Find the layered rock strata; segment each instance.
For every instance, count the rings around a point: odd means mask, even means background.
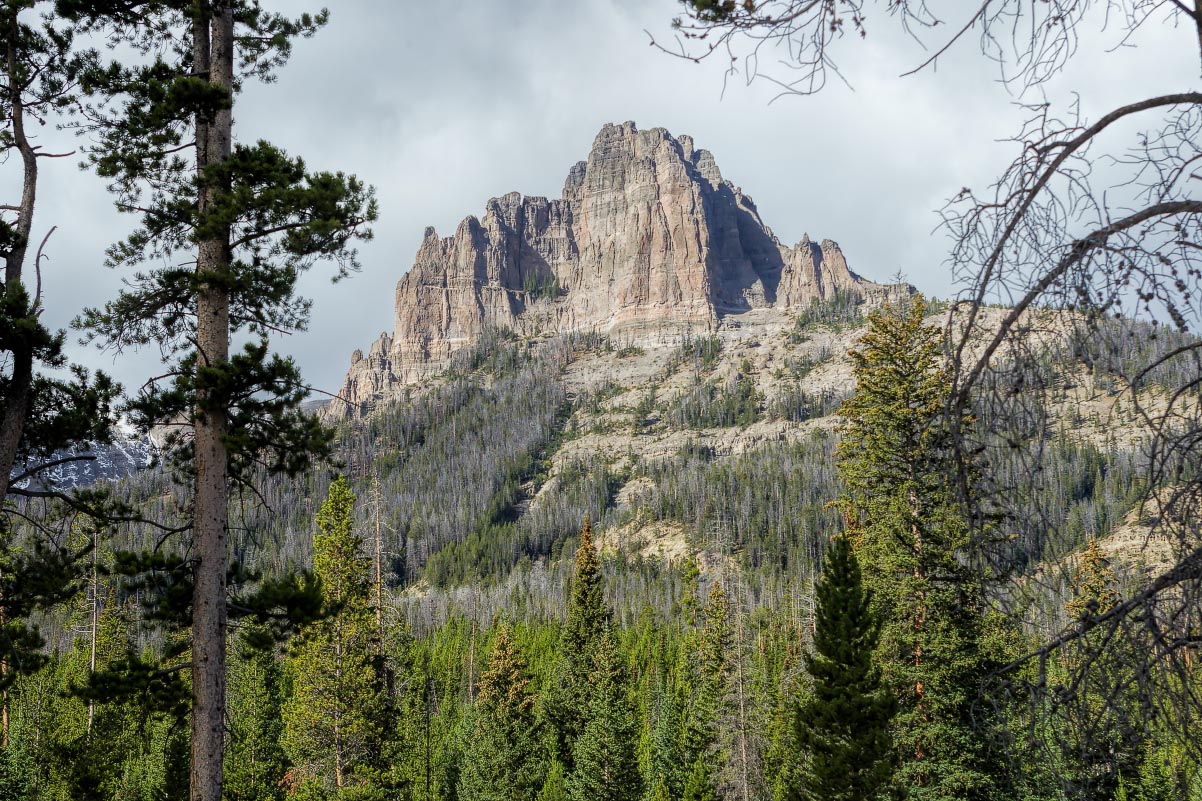
[[[674,137],[661,127],[642,131],[630,122],[602,127],[588,157],[570,169],[561,198],[525,197],[516,192],[488,201],[483,218],[466,217],[451,237],[440,237],[428,227],[413,265],[397,284],[394,328],[371,345],[367,354],[355,350],[346,380],[330,412],[359,415],[412,384],[447,368],[453,352],[471,343],[489,327],[508,328],[524,336],[589,330],[619,335],[632,344],[664,343],[690,332],[712,331],[730,317],[763,308],[798,308],[843,292],[864,296],[883,295],[889,288],[863,280],[849,269],[837,244],[828,240],[816,244],[807,238],[792,248],[784,247],[762,221],[751,198],[722,176],[712,155],[687,136]]]

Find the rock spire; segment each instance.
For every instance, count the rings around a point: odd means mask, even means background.
[[[690,332],[712,331],[727,318],[756,309],[800,307],[843,291],[865,296],[886,292],[886,287],[863,280],[849,269],[836,242],[804,240],[791,248],[784,247],[761,219],[752,199],[723,177],[712,155],[687,136],[674,137],[662,127],[643,130],[630,122],[602,127],[587,158],[570,169],[560,198],[525,197],[516,192],[488,201],[483,217],[468,216],[448,238],[427,227],[412,267],[397,283],[393,332],[382,334],[365,355],[357,349],[332,413],[362,414],[408,385],[447,368],[451,355],[491,327],[509,328],[522,335],[588,330],[621,334],[624,342],[663,342]]]

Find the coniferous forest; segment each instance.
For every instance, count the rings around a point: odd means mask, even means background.
[[[941,302],[904,283],[835,290],[761,323],[723,322],[652,341],[598,331],[484,327],[430,372],[357,415],[315,408],[297,362],[277,352],[281,336],[307,330],[313,301],[299,293],[307,271],[350,277],[381,216],[374,187],[349,172],[316,169],[271,142],[238,139],[239,98],[251,82],[270,87],[302,41],[321,34],[332,12],[281,13],[265,0],[0,0],[4,166],[21,186],[0,212],[0,481],[0,801],[319,801],[870,801],[1202,800],[1202,543],[1199,538],[1201,200],[1195,200],[1202,94],[1183,90],[1084,119],[1033,101],[1012,164],[985,195],[965,190],[942,211],[960,296]],[[907,2],[681,0],[675,46],[653,40],[666,60],[783,47],[786,94],[817,94],[874,24],[942,34],[945,10]],[[130,227],[99,258],[127,277],[120,292],[74,313],[71,333],[47,326],[35,210],[51,155],[32,131],[50,121],[81,141],[82,169],[104,180]],[[1070,60],[1105,6],[1128,34],[1154,20],[1202,32],[1202,8],[1183,3],[984,1],[947,37],[1001,63],[1008,86],[1024,99]],[[106,353],[151,349],[161,370],[134,390],[67,358],[70,336]],[[154,441],[151,465],[91,482],[65,482],[62,466],[97,461],[132,428]],[[571,289],[556,276],[527,274],[515,290],[531,308],[553,307]],[[1110,125],[1149,112],[1135,147],[1109,141]]]

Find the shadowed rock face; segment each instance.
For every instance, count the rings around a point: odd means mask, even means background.
[[[560,199],[525,197],[516,192],[489,201],[482,219],[467,217],[451,237],[441,238],[428,227],[412,267],[397,284],[394,331],[381,335],[365,356],[357,350],[340,396],[348,402],[331,404],[352,415],[368,411],[378,400],[445,368],[452,354],[491,327],[509,328],[523,335],[588,330],[619,334],[633,344],[670,341],[689,332],[713,331],[727,317],[755,309],[800,307],[840,291],[872,296],[887,290],[852,274],[835,242],[811,243],[808,237],[791,249],[784,247],[763,223],[752,200],[722,176],[710,152],[695,148],[690,136],[674,137],[661,127],[642,131],[630,122],[602,127],[588,157],[570,170]]]

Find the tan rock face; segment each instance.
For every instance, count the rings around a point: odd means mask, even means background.
[[[695,148],[690,136],[674,137],[662,128],[641,131],[631,122],[602,128],[587,159],[571,168],[560,200],[511,194],[488,201],[483,218],[467,217],[451,237],[441,238],[428,227],[412,267],[397,284],[394,330],[373,343],[366,357],[357,350],[333,413],[361,414],[412,383],[446,368],[452,354],[491,327],[509,328],[524,335],[588,330],[617,334],[630,343],[672,341],[687,332],[713,331],[729,318],[754,309],[799,307],[842,291],[871,296],[887,290],[850,272],[836,243],[803,241],[791,249],[784,247],[761,221],[753,201],[722,176],[710,152]]]

